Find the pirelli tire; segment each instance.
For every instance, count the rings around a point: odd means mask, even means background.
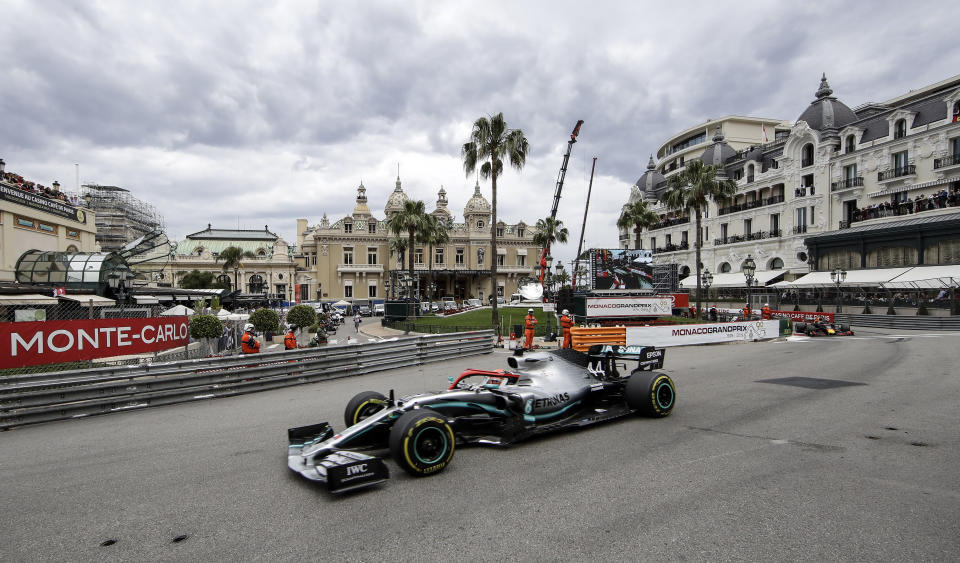
[[[625,391],[626,400],[629,407],[637,411],[640,415],[648,417],[665,417],[671,413],[676,403],[676,392],[674,384],[669,376],[660,372],[635,370],[631,375],[626,384]]]
[[[346,405],[344,415],[344,420],[346,427],[350,427],[387,407],[388,401],[387,397],[380,393],[373,391],[364,391],[354,396]]]
[[[455,449],[455,438],[453,430],[441,414],[428,409],[417,409],[405,413],[398,418],[391,429],[389,440],[390,453],[399,466],[411,475],[418,477],[430,476],[443,471],[453,457]]]

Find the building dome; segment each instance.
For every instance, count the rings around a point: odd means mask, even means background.
[[[398,212],[402,210],[405,202],[408,200],[408,196],[402,190],[400,179],[398,175],[396,182],[395,189],[389,197],[385,206],[385,214],[387,215]]]
[[[481,195],[479,183],[477,182],[473,196],[468,201],[464,209],[464,216],[472,214],[489,214],[491,210],[491,204]]]
[[[713,138],[713,144],[706,149],[700,158],[704,164],[718,167],[722,170],[726,160],[738,153],[726,141],[719,125],[716,128],[716,132]]]
[[[828,131],[836,131],[857,120],[856,114],[847,106],[832,96],[833,92],[828,83],[824,73],[821,79],[820,85],[816,93],[816,98],[797,120],[807,122],[810,128],[821,132]]]
[[[646,199],[658,199],[660,194],[666,189],[666,177],[656,169],[654,161],[651,154],[648,164],[646,172],[638,179],[634,186],[637,190],[631,190],[630,203],[635,202],[635,193],[639,192],[639,197]]]

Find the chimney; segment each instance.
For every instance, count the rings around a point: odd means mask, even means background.
[[[59,192],[60,186],[59,182],[56,180],[55,180],[52,185],[53,189],[55,192]]]

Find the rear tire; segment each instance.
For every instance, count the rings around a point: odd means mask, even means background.
[[[428,476],[441,472],[453,458],[455,447],[455,436],[452,428],[438,412],[427,409],[417,409],[403,414],[394,424],[389,437],[389,443],[391,454],[396,463],[411,475],[418,477]]]
[[[794,332],[797,333],[805,333],[806,331],[806,325],[805,323],[801,323],[797,322],[799,323],[794,323]]]
[[[376,413],[387,407],[387,397],[380,393],[373,391],[366,391],[357,394],[348,402],[345,408],[344,419],[345,423],[348,428]]]
[[[648,371],[635,370],[631,375],[625,386],[625,393],[628,406],[643,416],[652,417],[665,417],[671,413],[676,402],[676,390],[671,378],[664,373]]]

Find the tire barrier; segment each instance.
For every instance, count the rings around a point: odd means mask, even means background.
[[[492,330],[401,338],[392,341],[305,349],[293,351],[132,366],[126,366],[3,377],[0,383],[0,430],[31,424],[186,402],[225,397],[441,361],[449,359],[492,352],[495,336]]]

